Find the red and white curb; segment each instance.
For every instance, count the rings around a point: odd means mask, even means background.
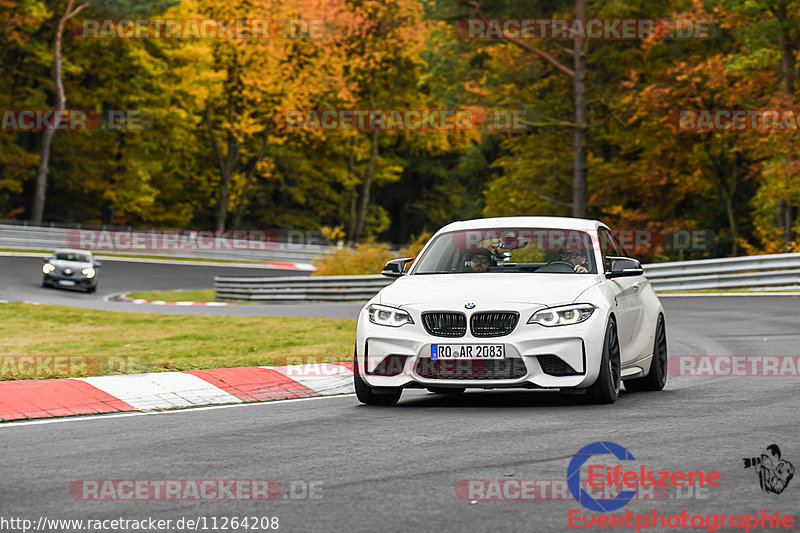
[[[244,367],[171,372],[61,379],[0,381],[0,420],[6,421],[118,412],[158,410],[198,406],[243,403],[353,393],[353,363],[310,363],[310,364],[275,367]]]
[[[226,302],[215,302],[217,301],[209,302],[187,301],[167,301],[157,300],[137,299],[129,298],[125,293],[113,299],[116,301],[128,303],[139,304],[164,305],[185,306],[196,306],[200,305],[207,306],[221,306],[232,305]]]

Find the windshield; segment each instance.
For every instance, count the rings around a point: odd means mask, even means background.
[[[597,274],[591,238],[588,233],[578,230],[530,228],[509,228],[505,229],[477,229],[456,231],[439,235],[420,257],[412,274],[467,273],[560,273]]]
[[[57,260],[78,262],[87,263],[92,262],[89,256],[85,254],[73,252],[57,252],[53,254],[53,259]]]

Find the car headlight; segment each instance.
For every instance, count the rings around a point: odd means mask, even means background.
[[[528,319],[528,324],[538,324],[549,327],[576,324],[584,321],[590,317],[595,309],[594,305],[588,304],[574,304],[565,306],[543,309],[536,312]]]
[[[49,263],[45,263],[42,268],[43,274],[47,274],[55,270],[55,266]]]
[[[91,279],[95,276],[96,272],[94,268],[90,267],[86,268],[81,271],[86,277]]]
[[[368,314],[370,322],[380,325],[394,327],[398,327],[407,324],[412,324],[414,323],[411,317],[407,312],[400,309],[382,305],[374,304],[369,307]]]

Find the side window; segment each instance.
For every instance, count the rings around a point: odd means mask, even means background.
[[[622,246],[617,242],[615,237],[609,232],[611,243],[614,250],[616,256],[623,257],[629,257],[629,256]]]
[[[611,261],[606,257],[624,256],[616,244],[610,231],[604,228],[599,228],[598,235],[600,242],[601,254],[603,258],[604,267],[605,271],[611,271]]]

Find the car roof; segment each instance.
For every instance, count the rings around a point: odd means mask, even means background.
[[[439,232],[478,229],[499,229],[524,228],[528,227],[532,228],[578,230],[588,231],[607,226],[601,222],[596,220],[567,217],[535,216],[513,216],[509,217],[499,217],[476,219],[453,222],[442,228]]]

